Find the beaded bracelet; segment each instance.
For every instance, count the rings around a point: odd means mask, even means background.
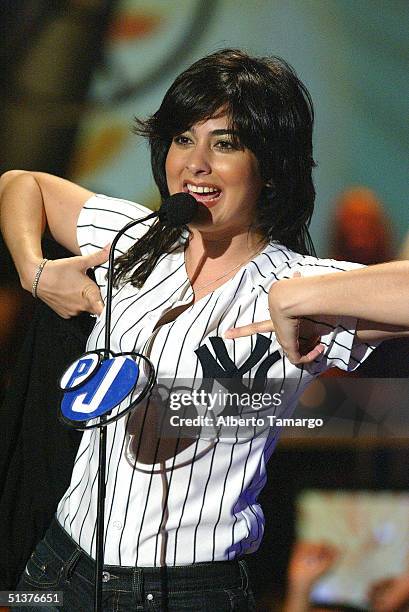
[[[41,275],[45,265],[47,263],[48,259],[44,258],[37,267],[32,286],[32,290],[31,291],[34,298],[37,298],[37,289],[40,278]]]

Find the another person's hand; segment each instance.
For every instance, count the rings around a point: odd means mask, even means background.
[[[304,541],[298,541],[295,545],[289,562],[288,575],[287,595],[283,605],[283,612],[307,612],[311,609],[310,604],[310,595],[313,586],[318,579],[333,566],[339,555],[339,551],[333,546],[326,543],[319,543]]]
[[[339,551],[333,546],[327,543],[317,543],[305,541],[298,541],[295,546],[290,561],[288,572],[288,587],[290,591],[302,592],[309,595],[312,588],[316,581],[334,565],[339,555]]]
[[[317,333],[315,325],[308,320],[301,318],[289,317],[280,307],[280,302],[277,298],[277,292],[292,287],[287,284],[292,282],[292,280],[286,280],[272,285],[269,294],[269,312],[272,319],[228,330],[225,334],[225,338],[237,338],[258,333],[262,333],[275,332],[276,338],[290,362],[297,365],[311,363],[323,352],[325,348],[320,342],[320,337]],[[294,272],[293,279],[301,276],[299,272]],[[287,283],[286,287],[281,283]]]
[[[405,573],[391,578],[380,580],[372,585],[369,595],[369,599],[371,603],[371,609],[375,612],[395,612],[409,610],[409,573]]]
[[[87,270],[107,262],[109,255],[109,244],[106,247],[90,255],[67,258],[47,261],[41,274],[37,288],[37,296],[59,315],[64,318],[75,316],[84,311],[97,315],[101,314],[104,306],[98,285],[87,276]]]

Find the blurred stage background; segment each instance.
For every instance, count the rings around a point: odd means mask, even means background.
[[[0,69],[3,83],[0,100],[0,171],[16,168],[49,172],[64,176],[98,192],[131,199],[154,208],[158,203],[146,144],[132,134],[132,117],[145,116],[156,110],[166,89],[177,74],[199,57],[223,47],[240,47],[255,55],[280,55],[292,64],[312,95],[315,107],[316,210],[310,231],[319,256],[362,259],[363,263],[406,256],[405,240],[409,227],[408,155],[409,151],[408,102],[409,6],[404,0],[3,0],[1,7]],[[295,504],[298,493],[305,488],[406,490],[409,484],[407,433],[403,435],[291,440],[284,441],[270,464],[270,480],[263,495],[268,520],[265,541],[254,563],[260,609],[269,609],[274,594],[283,595],[289,548],[295,532]],[[1,251],[1,395],[6,387],[17,350],[34,307],[30,296],[23,296],[2,244]],[[366,376],[408,376],[409,352],[406,345],[398,372],[389,364],[378,363]],[[341,219],[335,208],[341,194],[357,185],[366,189],[352,192],[353,210]],[[374,256],[366,261],[357,242],[364,240]],[[345,233],[339,246],[335,225],[344,226]]]

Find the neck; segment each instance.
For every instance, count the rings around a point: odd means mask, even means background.
[[[233,236],[213,236],[205,235],[193,230],[192,234],[185,252],[185,259],[187,272],[193,286],[199,290],[199,298],[227,281],[230,277],[234,275],[239,267],[244,265],[262,249],[266,241],[258,235],[247,231]]]
[[[204,257],[210,260],[226,259],[232,262],[236,260],[238,262],[246,258],[246,256],[250,257],[262,248],[267,241],[261,235],[254,232],[246,231],[232,235],[222,234],[214,235],[202,233],[196,230],[192,230],[192,234],[187,248],[187,252],[191,260],[196,261]]]

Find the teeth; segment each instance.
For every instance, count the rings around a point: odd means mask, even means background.
[[[189,191],[196,193],[214,193],[220,191],[217,189],[212,187],[204,186],[205,187],[200,186],[196,186],[191,184],[187,184],[187,187]]]

